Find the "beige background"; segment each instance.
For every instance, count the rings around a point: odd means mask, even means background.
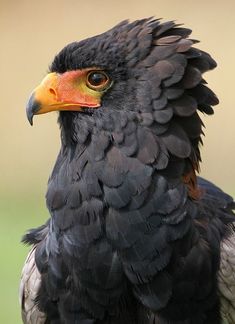
[[[218,68],[206,76],[210,86],[216,93],[220,99],[220,105],[216,107],[216,114],[212,117],[203,117],[206,125],[206,136],[204,140],[202,174],[210,179],[231,193],[235,195],[235,110],[234,103],[235,87],[234,83],[235,67],[235,1],[181,0],[172,1],[160,0],[146,0],[139,2],[135,0],[116,1],[112,0],[87,1],[83,0],[58,1],[0,0],[0,113],[0,145],[1,149],[0,168],[0,173],[1,192],[7,195],[16,194],[26,194],[31,191],[43,196],[46,189],[46,182],[59,148],[59,133],[56,121],[56,112],[35,118],[33,129],[29,124],[25,116],[25,104],[32,89],[40,82],[55,54],[67,43],[105,31],[121,20],[128,18],[133,19],[150,16],[162,17],[166,20],[175,19],[193,29],[192,37],[201,40],[200,47],[204,50],[209,51],[219,64]]]

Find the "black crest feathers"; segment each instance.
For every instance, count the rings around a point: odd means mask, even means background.
[[[197,167],[200,160],[200,155],[198,144],[202,142],[201,137],[203,124],[198,114],[198,111],[207,114],[213,114],[212,106],[218,104],[218,100],[215,94],[206,86],[206,82],[203,78],[203,73],[216,67],[216,62],[212,59],[210,55],[192,46],[198,42],[188,38],[191,33],[191,30],[171,22],[162,23],[158,20],[143,20],[134,23],[134,26],[127,32],[126,43],[127,51],[131,51],[126,57],[126,65],[131,67],[131,74],[136,81],[136,90],[137,108],[143,121],[160,139],[169,153],[180,158],[190,158],[193,165]]]

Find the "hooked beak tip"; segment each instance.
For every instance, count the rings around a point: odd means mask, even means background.
[[[33,115],[32,118],[28,118],[30,125],[33,126]]]
[[[27,112],[27,118],[31,126],[33,125],[33,117],[34,115],[30,109],[27,109],[26,114]]]
[[[27,118],[31,126],[33,125],[33,120],[34,114],[38,112],[40,110],[40,106],[41,106],[39,102],[35,99],[35,97],[34,92],[30,97],[30,98],[27,104],[26,109]]]

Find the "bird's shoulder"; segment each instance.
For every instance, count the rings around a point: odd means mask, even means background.
[[[220,188],[209,181],[202,178],[198,178],[198,184],[203,191],[202,199],[203,203],[207,205],[214,212],[219,210],[221,217],[228,221],[230,218],[229,226],[229,230],[227,234],[223,239],[220,244],[220,265],[217,278],[218,282],[218,292],[220,297],[221,309],[221,314],[223,323],[230,324],[235,323],[235,252],[235,216],[232,209],[235,209],[235,203],[232,197],[220,189]]]
[[[21,311],[23,323],[32,324],[46,324],[46,318],[45,314],[40,311],[37,306],[37,303],[35,303],[40,285],[41,285],[41,275],[38,270],[35,261],[35,252],[37,245],[34,245],[28,254],[22,272],[20,286],[20,297]]]

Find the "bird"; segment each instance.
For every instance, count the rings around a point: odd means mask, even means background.
[[[22,239],[24,243],[32,245],[22,272],[20,288],[20,299],[23,322],[29,324],[226,324],[235,323],[235,252],[234,203],[233,198],[211,182],[199,176],[201,158],[200,150],[204,133],[203,114],[212,115],[219,100],[204,80],[204,73],[215,68],[217,64],[210,55],[197,47],[198,41],[190,38],[191,30],[180,24],[151,17],[130,22],[125,20],[102,34],[66,45],[55,57],[50,66],[49,72],[30,96],[26,109],[28,121],[33,124],[33,116],[56,111],[61,132],[61,147],[54,167],[48,181],[46,203],[50,216],[46,223],[27,232]]]

